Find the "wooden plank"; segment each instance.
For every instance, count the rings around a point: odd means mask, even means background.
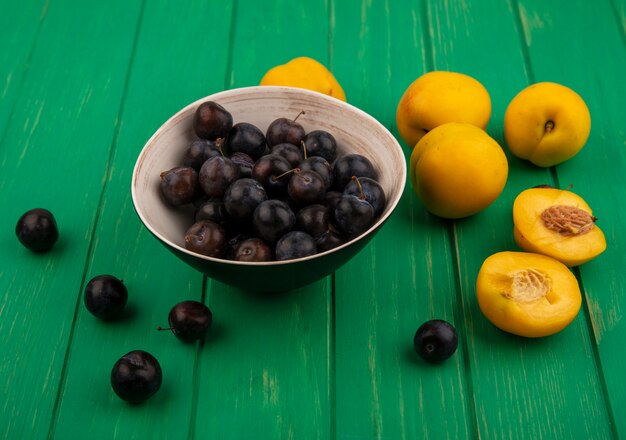
[[[3,335],[3,354],[0,371],[4,399],[0,407],[2,418],[0,437],[17,437],[44,438],[48,432],[67,345],[81,288],[85,262],[121,98],[139,12],[136,6],[116,1],[103,4],[50,5],[13,111],[0,150],[0,206],[4,207],[0,228],[8,233],[2,235],[0,281],[0,331]],[[46,207],[56,215],[60,231],[60,240],[51,252],[41,255],[34,254],[21,247],[12,233],[18,218],[26,210],[38,206]]]
[[[478,434],[481,438],[610,438],[611,430],[601,384],[592,355],[594,341],[590,340],[584,313],[580,314],[571,326],[558,335],[538,340],[531,340],[508,335],[494,328],[481,314],[475,298],[475,280],[482,261],[489,255],[498,251],[516,249],[512,236],[511,206],[515,196],[523,189],[546,181],[550,177],[548,172],[510,157],[510,175],[504,192],[496,203],[480,214],[463,221],[455,222],[453,233],[457,252],[463,322],[462,328],[468,335],[469,373],[472,379]],[[518,19],[510,4],[495,2],[452,5],[446,1],[433,3],[431,14],[435,68],[461,71],[479,79],[490,91],[493,102],[493,118],[488,131],[503,145],[502,126],[504,111],[511,98],[528,83],[532,65],[527,65],[527,58],[519,37]],[[551,45],[541,52],[541,58],[550,57]]]
[[[626,54],[624,50],[624,3],[616,2],[620,9],[615,11],[608,2],[589,4],[583,1],[571,2],[557,2],[549,8],[540,2],[520,1],[519,9],[535,78],[539,81],[555,81],[571,87],[581,95],[589,107],[592,119],[592,130],[587,143],[578,155],[557,167],[558,179],[562,187],[573,184],[573,191],[581,195],[590,205],[599,219],[597,225],[605,232],[608,250],[596,259],[580,267],[576,272],[581,277],[586,299],[585,307],[591,327],[589,331],[597,349],[591,352],[602,369],[602,379],[609,402],[609,415],[616,437],[626,436],[626,422],[619,416],[626,408],[626,385],[623,380],[624,346],[626,339],[626,325],[622,320],[626,290],[623,282],[624,274],[626,238],[620,230],[626,216],[620,207],[625,194],[626,144],[626,112],[623,105],[626,95],[621,73],[626,69]],[[564,7],[562,14],[553,12]]]
[[[198,384],[199,391],[196,432],[206,437],[225,438],[328,438],[332,422],[330,395],[332,391],[331,288],[330,278],[304,288],[282,294],[257,296],[216,283],[211,284],[209,302],[218,326],[216,337],[207,343],[201,353]],[[268,69],[298,56],[310,56],[323,63],[328,63],[328,12],[326,2],[276,2],[269,8],[248,0],[237,2],[232,39],[232,66],[226,88],[256,85]]]
[[[370,245],[336,274],[336,384],[337,438],[470,438],[473,433],[471,411],[465,374],[465,354],[462,346],[452,359],[437,367],[423,363],[413,350],[413,336],[419,325],[430,319],[440,318],[457,325],[457,298],[450,243],[446,224],[425,212],[408,184],[397,210]],[[433,67],[422,3],[361,2],[360,6],[334,2],[333,68],[339,76],[347,79],[346,92],[354,104],[374,116],[400,139],[395,127],[395,110],[402,94],[412,81]],[[412,147],[405,146],[407,161]],[[459,327],[461,340],[467,337]]]
[[[101,273],[112,273],[124,278],[129,290],[129,304],[131,315],[119,322],[103,323],[92,317],[82,305],[79,309],[54,433],[57,438],[71,438],[82,432],[88,432],[90,438],[136,438],[150,433],[150,437],[168,439],[186,438],[193,433],[197,387],[196,366],[199,344],[184,344],[168,332],[156,332],[156,325],[166,326],[169,309],[181,300],[201,300],[203,276],[180,261],[147,232],[135,214],[130,193],[130,181],[135,161],[143,145],[157,128],[175,112],[187,104],[222,88],[226,70],[232,2],[207,2],[203,4],[181,4],[155,0],[148,0],[145,6],[129,78],[128,91],[120,111],[119,132],[113,145],[113,151],[87,271],[88,277]],[[139,407],[133,407],[120,400],[111,390],[109,378],[111,367],[120,356],[133,349],[147,350],[158,359],[163,370],[163,386],[156,395]],[[207,39],[207,25],[211,22],[211,38]]]
[[[0,2],[0,11],[4,11],[0,15],[0,143],[5,132],[10,115],[21,88],[22,82],[35,46],[40,29],[46,15],[47,3],[42,0],[23,3],[18,6],[15,2],[6,1]]]
[[[226,437],[287,438],[613,438],[624,436],[626,425],[618,416],[626,404],[621,370],[625,329],[622,322],[624,242],[619,226],[625,221],[619,208],[624,186],[624,92],[620,73],[626,70],[624,2],[616,0],[587,5],[583,0],[547,4],[534,0],[475,2],[295,2],[275,1],[271,6],[248,1],[173,6],[162,0],[146,0],[142,20],[140,3],[89,4],[28,2],[19,7],[0,5],[0,192],[2,211],[0,244],[0,332],[3,336],[3,357],[0,363],[0,438]],[[203,297],[203,277],[182,264],[145,231],[133,211],[129,188],[133,162],[144,142],[168,116],[188,102],[220,89],[257,84],[266,69],[300,55],[310,55],[330,66],[346,90],[349,101],[373,115],[396,134],[394,115],[399,96],[414,78],[433,68],[463,71],[481,80],[491,93],[495,111],[487,131],[503,144],[502,119],[509,100],[530,81],[551,80],[570,85],[583,95],[593,114],[592,137],[580,155],[550,173],[509,156],[512,174],[502,197],[485,212],[464,221],[446,223],[426,213],[408,185],[398,211],[368,247],[333,277],[286,295],[254,295],[208,281],[208,302],[216,316],[213,334],[204,344],[186,345],[153,327],[164,324],[170,307],[178,300]],[[610,244],[605,254],[575,271],[585,289],[585,308],[569,329],[553,337],[530,341],[499,332],[482,317],[474,297],[475,276],[482,260],[493,252],[514,248],[510,209],[515,195],[528,186],[551,181],[555,176],[563,187],[569,183],[592,204]],[[111,392],[107,376],[116,357],[136,347],[150,350],[160,359],[165,375],[163,389],[146,404],[136,407],[123,403]],[[87,278],[105,271],[123,276],[130,291],[129,314],[121,321],[103,324],[84,311],[81,294]],[[419,324],[436,316],[455,323],[461,339],[458,354],[441,366],[424,365],[411,350],[412,335]],[[51,254],[35,255],[20,247],[12,232],[19,214],[34,206],[48,206],[58,217],[62,238]]]

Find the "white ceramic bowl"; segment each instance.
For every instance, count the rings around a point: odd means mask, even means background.
[[[186,106],[164,123],[148,141],[139,155],[133,173],[131,189],[134,206],[139,218],[152,234],[177,256],[211,278],[236,287],[254,291],[283,291],[300,287],[331,274],[363,248],[395,210],[403,191],[406,178],[406,163],[402,149],[392,134],[374,118],[350,104],[316,92],[288,87],[258,86],[224,91],[201,99]],[[387,205],[382,214],[367,231],[337,248],[308,257],[285,261],[251,263],[226,260],[196,254],[184,248],[184,233],[193,222],[193,211],[171,208],[163,202],[159,191],[160,173],[182,164],[183,152],[196,137],[192,127],[193,115],[199,104],[208,100],[218,102],[233,115],[234,123],[243,122],[254,124],[265,132],[271,122],[280,117],[295,117],[301,110],[307,112],[297,120],[307,132],[316,129],[326,130],[335,137],[338,147],[338,156],[349,153],[358,153],[367,157],[378,172],[378,180],[387,195]]]

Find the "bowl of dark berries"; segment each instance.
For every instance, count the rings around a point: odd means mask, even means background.
[[[163,124],[143,147],[134,169],[131,192],[135,210],[146,228],[173,253],[191,266],[215,280],[244,290],[268,292],[292,290],[316,281],[334,272],[362,249],[392,214],[400,199],[405,185],[406,165],[402,149],[392,134],[374,118],[350,104],[316,92],[288,87],[258,86],[224,91],[201,99],[184,107]]]

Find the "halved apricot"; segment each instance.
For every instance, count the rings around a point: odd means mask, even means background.
[[[550,257],[540,254],[524,252],[499,252],[488,257],[484,262],[478,274],[476,285],[476,293],[480,309],[487,319],[497,327],[509,333],[531,338],[551,335],[562,330],[573,321],[579,311],[582,300],[580,290],[576,278],[564,264]]]
[[[595,223],[597,219],[593,215],[591,208],[581,197],[570,191],[544,187],[528,189],[519,194],[513,204],[514,240],[525,251],[538,253],[550,256],[569,266],[578,266],[596,257],[606,249],[606,242],[604,234]]]

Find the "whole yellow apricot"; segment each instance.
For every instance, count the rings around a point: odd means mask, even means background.
[[[346,102],[346,96],[341,86],[331,72],[323,65],[317,61],[309,57],[299,57],[291,60],[285,64],[279,65],[272,68],[262,77],[260,84],[262,86],[284,86],[302,88],[325,94]]]
[[[528,160],[539,167],[550,167],[566,161],[578,153],[585,144],[589,136],[591,127],[591,119],[589,110],[583,99],[573,90],[565,86],[551,82],[540,82],[526,88],[513,98],[506,110],[504,120],[504,131],[506,142],[512,154],[522,159]]]
[[[485,129],[491,116],[491,102],[489,94],[483,85],[475,79],[462,73],[443,71],[433,71],[425,74],[416,79],[406,90],[401,98],[397,107],[396,122],[400,134],[407,145],[413,148],[420,139],[429,131],[442,124],[449,122],[460,122],[469,123]]]
[[[484,209],[496,200],[504,188],[508,174],[508,164],[507,159],[500,145],[483,130],[469,123],[446,123],[435,128],[422,137],[413,150],[410,160],[410,178],[415,192],[429,212],[438,216],[451,219],[467,217]]]
[[[544,255],[527,252],[499,252],[490,256],[483,262],[476,280],[476,297],[481,311],[490,322],[500,329],[513,334],[530,338],[537,338],[554,334],[562,330],[572,322],[580,309],[582,298],[576,277],[563,263]]]
[[[606,248],[606,239],[601,229],[595,224],[597,220],[588,204],[579,196],[571,191],[552,188],[531,188],[521,192],[515,199],[513,207],[514,239],[520,248],[527,251],[547,255],[558,260],[568,266],[577,266],[587,262],[601,254]]]

